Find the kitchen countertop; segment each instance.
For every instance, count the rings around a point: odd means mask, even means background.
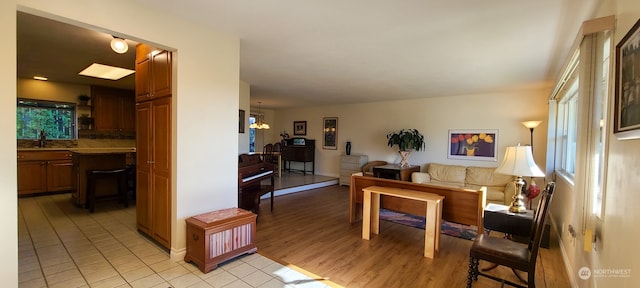
[[[80,154],[114,154],[131,153],[135,153],[137,149],[133,148],[82,148],[80,149],[69,149],[70,152]]]

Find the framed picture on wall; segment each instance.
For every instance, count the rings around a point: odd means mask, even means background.
[[[245,125],[244,121],[245,117],[245,110],[239,110],[239,133],[245,133]]]
[[[337,150],[338,121],[338,117],[324,117],[323,120],[323,149]]]
[[[293,124],[293,134],[296,135],[306,135],[307,133],[307,121],[294,121]]]
[[[616,46],[616,66],[614,121],[614,134],[619,139],[635,139],[640,138],[640,21],[639,19]]]
[[[452,159],[469,160],[497,161],[497,151],[498,129],[475,129],[473,130],[449,130],[448,141],[448,158]]]

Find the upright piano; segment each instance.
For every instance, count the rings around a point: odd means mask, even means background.
[[[249,210],[258,215],[259,209],[260,197],[265,194],[270,193],[271,209],[273,211],[274,193],[274,165],[260,160],[259,155],[250,155],[244,154],[239,156],[238,173],[238,206],[243,209]],[[262,183],[264,180],[270,180],[266,183]]]

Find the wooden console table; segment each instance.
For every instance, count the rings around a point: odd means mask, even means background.
[[[185,220],[187,225],[187,237],[185,262],[192,262],[196,264],[204,274],[216,268],[218,264],[225,261],[247,253],[253,253],[257,251],[255,244],[256,224],[256,219],[257,215],[248,211],[237,208],[230,208],[202,214],[194,216]]]
[[[298,162],[302,163],[303,168],[299,170],[302,171],[305,176],[307,172],[315,175],[315,140],[311,139],[299,138],[291,138],[285,140],[286,145],[282,146],[282,161],[284,161],[285,168],[291,173],[291,162]],[[311,171],[307,170],[307,162],[311,162]]]
[[[389,165],[375,166],[372,169],[374,177],[405,181],[411,181],[411,174],[414,172],[420,172],[420,166],[415,165],[408,167],[402,167],[398,164],[387,164]]]
[[[426,207],[425,244],[424,257],[433,258],[439,249],[441,220],[442,212],[442,204],[444,196],[430,193],[390,187],[372,186],[363,189],[364,194],[363,213],[363,239],[369,240],[370,233],[379,234],[379,223],[380,195],[384,195],[426,202]]]

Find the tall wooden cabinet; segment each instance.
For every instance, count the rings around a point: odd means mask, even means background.
[[[172,78],[171,74],[172,70],[172,56],[171,52],[158,50],[148,45],[140,44],[136,46],[136,102],[139,102],[164,97],[171,96],[172,91],[171,84]]]
[[[140,74],[136,71],[136,127],[136,139],[137,143],[136,166],[137,226],[138,230],[150,236],[169,249],[171,245],[171,130],[171,94],[156,94],[138,90],[138,88],[155,87],[153,63],[151,69]],[[140,76],[147,72],[147,78],[151,80],[144,85],[139,85],[138,81],[145,81]],[[154,51],[145,45],[139,45],[137,51]],[[170,71],[170,52],[163,51],[155,55],[165,53],[169,61],[168,71]],[[149,57],[156,52],[147,52]],[[151,96],[138,97],[146,93]],[[144,58],[138,54],[136,58]],[[137,69],[141,66],[136,64]]]

